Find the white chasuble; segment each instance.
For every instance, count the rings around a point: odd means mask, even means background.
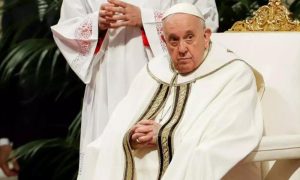
[[[221,179],[250,152],[257,146],[262,136],[263,126],[262,115],[260,105],[260,98],[257,92],[261,87],[256,78],[258,74],[246,63],[238,58],[230,51],[213,43],[211,49],[203,63],[193,72],[184,76],[178,74],[172,70],[170,58],[167,54],[156,57],[150,61],[138,74],[124,99],[119,103],[102,135],[95,141],[88,146],[81,174],[78,179],[83,180],[123,180],[154,180],[158,179],[167,180],[217,180]],[[143,119],[151,119],[161,124],[157,140],[157,147],[150,149],[132,150],[129,143],[129,129],[136,123]]]
[[[105,0],[63,0],[60,19],[58,24],[51,27],[53,33],[54,39],[60,50],[73,70],[86,85],[85,95],[84,96],[82,114],[80,151],[82,160],[84,154],[84,150],[87,144],[96,139],[102,132],[106,125],[111,114],[119,102],[126,94],[132,81],[136,75],[148,61],[151,58],[163,53],[166,49],[160,37],[162,31],[161,20],[163,11],[178,1],[170,0],[127,0],[125,1],[141,8],[143,27],[151,47],[144,47],[141,35],[141,28],[137,27],[124,27],[108,30],[105,37],[100,50],[96,54],[95,51],[98,40],[98,17],[100,5],[108,2]],[[204,12],[208,26],[215,30],[218,26],[218,16],[216,6],[214,0],[189,0],[184,2],[190,2],[195,4]]]

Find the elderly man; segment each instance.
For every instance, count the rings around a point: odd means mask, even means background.
[[[236,58],[232,52],[210,42],[211,29],[205,28],[204,19],[200,11],[192,4],[182,3],[174,6],[165,12],[163,19],[163,27],[164,37],[169,53],[154,59],[148,63],[135,79],[127,95],[116,108],[109,123],[102,136],[88,146],[88,152],[78,179],[89,180],[119,180],[123,179],[130,180],[152,180],[156,179],[173,180],[213,180],[220,179],[241,160],[256,147],[262,135],[262,118],[257,90],[256,80],[252,68],[243,61]]]

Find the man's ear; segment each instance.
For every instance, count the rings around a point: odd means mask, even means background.
[[[206,49],[209,47],[210,39],[212,33],[211,29],[207,28],[205,28],[204,32],[205,46]]]
[[[161,39],[162,39],[165,44],[166,42],[164,35],[161,35]]]

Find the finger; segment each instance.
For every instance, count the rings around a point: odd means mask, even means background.
[[[126,6],[129,4],[122,1],[116,0],[108,0],[108,2],[115,5],[116,6],[120,6],[124,8],[128,7]]]
[[[152,135],[150,134],[145,134],[147,135],[143,134],[134,134],[136,135],[131,137],[133,138],[131,139],[132,141],[137,143],[140,144],[145,144],[152,143]]]
[[[109,16],[106,16],[105,18],[107,23],[116,23],[116,19],[115,21],[112,17]]]
[[[102,17],[99,17],[98,21],[100,22],[98,23],[104,24],[102,23],[107,23],[106,20],[107,22],[106,18]]]
[[[113,28],[117,28],[125,26],[128,26],[129,24],[129,22],[127,21],[118,21],[114,23],[110,23],[110,27]]]
[[[113,7],[114,5],[110,3],[103,3],[102,5],[101,3],[100,10],[106,10],[107,7]]]
[[[106,11],[105,13],[105,17],[112,17],[114,14],[114,12],[110,11]]]
[[[151,143],[151,142],[153,138],[153,137],[152,133],[149,133],[149,134],[142,136],[138,138],[140,142],[147,143],[145,142],[150,143]]]
[[[142,119],[144,120],[139,121],[139,124],[144,125],[153,125],[155,123],[154,120]]]
[[[153,126],[149,125],[145,125],[141,126],[135,129],[137,130],[133,131],[136,133],[147,133],[153,131]]]
[[[111,20],[115,20],[116,21],[120,20],[124,21],[128,20],[128,17],[126,15],[120,14],[116,14],[118,15],[113,15],[111,18]]]
[[[142,127],[148,126],[155,125],[155,122],[152,120],[148,120],[144,119],[140,121],[134,126],[134,130],[135,129]]]
[[[100,25],[104,25],[109,26],[110,25],[110,21],[106,19],[101,17],[100,19],[99,17],[99,23]]]
[[[111,11],[113,13],[118,13],[125,14],[125,9],[122,7],[107,7],[106,9],[107,11]]]
[[[133,134],[132,134],[131,138],[134,142],[135,141],[139,138],[145,135],[144,133],[135,133]]]
[[[106,16],[111,17],[114,15],[113,12],[108,11],[104,10],[100,10],[99,15],[99,17],[101,17],[105,18]]]
[[[134,131],[141,125],[137,124],[134,124],[136,125],[133,125],[130,131],[132,132],[130,133],[134,133]]]

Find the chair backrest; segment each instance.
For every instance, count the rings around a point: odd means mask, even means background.
[[[254,16],[245,20],[236,22],[227,33],[217,33],[212,35],[212,40],[218,42],[236,53],[240,57],[248,62],[263,75],[265,82],[266,90],[262,101],[263,105],[265,128],[265,135],[296,134],[300,134],[300,21],[290,19],[290,13],[286,7],[282,4],[280,0],[269,0],[268,4],[259,8],[254,14]]]
[[[300,134],[300,32],[245,32],[241,33],[216,33],[212,35],[212,41],[223,45],[237,54],[238,56],[246,61],[256,69],[263,75],[265,83],[265,92],[262,100],[265,129],[265,135],[296,134]]]
[[[263,138],[282,137],[300,135],[300,22],[291,19],[289,11],[282,4],[280,0],[269,0],[268,5],[262,6],[255,12],[253,17],[245,20],[236,22],[228,32],[224,33],[216,33],[212,35],[212,41],[223,45],[237,54],[241,58],[245,60],[263,75],[265,86],[265,92],[262,101],[265,133]],[[296,180],[300,179],[300,159],[289,160],[287,159],[281,160],[279,158],[275,161],[262,163],[262,178],[269,180],[285,179]],[[292,149],[300,148],[299,144]],[[286,150],[291,148],[286,147]]]

